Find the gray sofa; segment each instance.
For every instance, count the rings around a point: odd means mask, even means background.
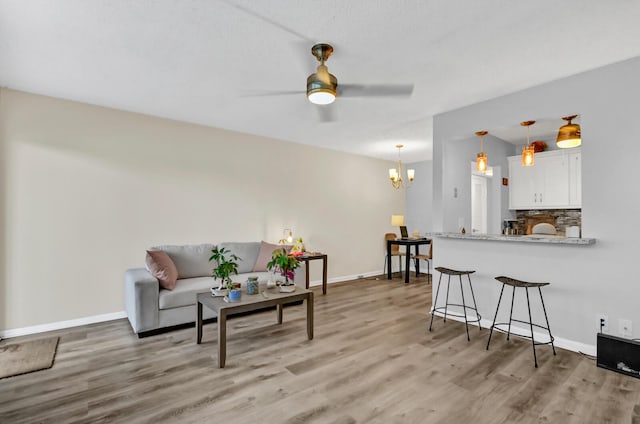
[[[196,312],[195,301],[197,293],[209,292],[210,288],[219,286],[219,282],[211,277],[212,270],[215,264],[209,261],[214,244],[202,244],[198,245],[166,246],[153,247],[148,250],[161,250],[167,253],[175,265],[178,273],[178,278],[174,290],[168,290],[161,287],[158,280],[145,268],[128,269],[125,273],[125,309],[133,331],[140,337],[154,334],[165,328],[194,322]],[[243,289],[248,276],[257,276],[261,286],[266,285],[270,272],[253,270],[261,248],[261,242],[231,242],[218,244],[242,259],[239,263],[238,274],[231,277],[233,281],[241,283]],[[294,283],[302,288],[306,287],[304,263],[301,263],[295,274]],[[203,319],[215,318],[215,313],[207,308],[203,309]]]

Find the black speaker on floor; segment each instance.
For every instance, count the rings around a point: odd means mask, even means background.
[[[603,368],[607,369],[638,378],[640,378],[640,342],[600,333],[597,333],[597,366]]]

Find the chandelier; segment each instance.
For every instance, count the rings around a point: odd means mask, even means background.
[[[402,176],[403,171],[403,167],[402,163],[400,159],[400,151],[404,146],[401,144],[395,146],[398,148],[398,168],[389,168],[389,177],[391,181],[392,185],[395,189],[405,188],[409,188],[412,184],[414,177],[415,172],[414,169],[407,169],[407,178],[409,182],[407,183],[404,182]]]

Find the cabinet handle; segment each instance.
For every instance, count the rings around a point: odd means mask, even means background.
[[[537,203],[537,193],[534,193],[534,203]]]
[[[540,203],[542,203],[543,199],[542,197],[542,193],[540,193]]]

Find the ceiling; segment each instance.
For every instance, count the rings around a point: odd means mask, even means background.
[[[359,0],[157,0],[0,0],[0,86],[120,109],[392,160],[397,159],[396,143],[405,144],[402,154],[404,162],[431,159],[433,115],[639,55],[640,49],[639,0],[545,0],[516,2],[507,0],[419,0],[411,1]],[[339,98],[329,106],[333,121],[323,121],[316,105],[309,104],[304,94],[306,78],[319,64],[309,51],[314,42],[332,43],[335,52],[326,64],[341,84],[415,84],[409,98]],[[274,91],[299,91],[299,94],[275,96]]]

